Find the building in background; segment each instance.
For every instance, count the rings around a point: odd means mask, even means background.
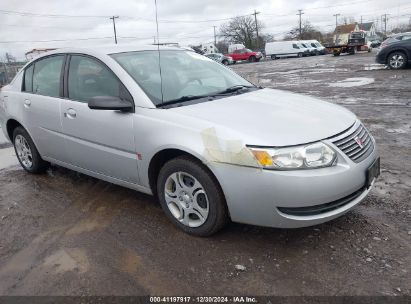
[[[333,37],[333,40],[335,44],[347,44],[348,42],[349,36],[351,32],[356,32],[360,30],[358,23],[354,23],[350,24],[338,25],[335,29]]]

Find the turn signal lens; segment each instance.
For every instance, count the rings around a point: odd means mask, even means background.
[[[259,150],[251,150],[257,160],[263,167],[272,166],[273,164],[273,160],[271,156],[268,152]]]

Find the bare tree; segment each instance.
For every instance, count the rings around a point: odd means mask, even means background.
[[[220,28],[220,36],[224,37],[225,40],[231,43],[239,43],[243,44],[248,48],[252,48],[256,47],[256,30],[257,26],[260,33],[263,28],[263,24],[261,22],[255,23],[255,19],[250,16],[239,16],[241,17],[236,17],[227,23],[223,24]]]
[[[300,34],[299,29],[299,25],[291,29],[290,32],[285,35],[285,40],[297,40],[295,39],[304,40],[317,40],[321,41],[323,37],[322,38],[322,33],[312,25],[309,21],[305,21],[302,25],[301,32],[301,37]]]

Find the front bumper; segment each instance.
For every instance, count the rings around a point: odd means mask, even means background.
[[[232,221],[261,226],[284,228],[296,228],[319,224],[336,218],[347,212],[359,203],[366,197],[370,190],[365,187],[366,181],[366,171],[377,157],[377,153],[375,143],[371,154],[359,163],[355,163],[328,140],[323,140],[337,150],[337,165],[332,167],[308,170],[284,171],[265,170],[220,163],[212,163],[211,168],[222,186]],[[298,215],[282,212],[291,208],[309,207],[344,201],[344,203],[316,214],[316,213]]]

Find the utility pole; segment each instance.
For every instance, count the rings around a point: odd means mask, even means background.
[[[363,16],[361,16],[360,30],[364,29],[363,28]]]
[[[299,39],[301,39],[302,33],[302,15],[304,14],[301,9],[297,11],[299,11],[300,12],[295,15],[299,15]]]
[[[255,9],[253,14],[255,19],[256,33],[256,38],[257,36],[256,46],[258,50],[259,44],[259,36],[258,29],[257,14],[261,13],[259,11],[258,13]]]
[[[215,47],[217,43],[216,38],[216,26],[213,26],[214,32],[214,45]]]
[[[113,16],[109,18],[113,21],[114,34],[115,40],[115,44],[117,44],[117,37],[116,30],[115,19],[119,18],[119,16]]]
[[[339,40],[339,29],[337,29],[338,25],[338,16],[340,16],[339,12],[338,14],[334,14],[333,16],[335,16],[336,20],[335,38],[335,44],[338,44]]]
[[[342,14],[336,14],[332,15],[336,18],[336,28],[338,25],[338,17]]]
[[[381,15],[385,18],[383,18],[384,26],[384,34],[386,38],[387,35],[387,15],[390,15],[388,14],[385,14]]]

